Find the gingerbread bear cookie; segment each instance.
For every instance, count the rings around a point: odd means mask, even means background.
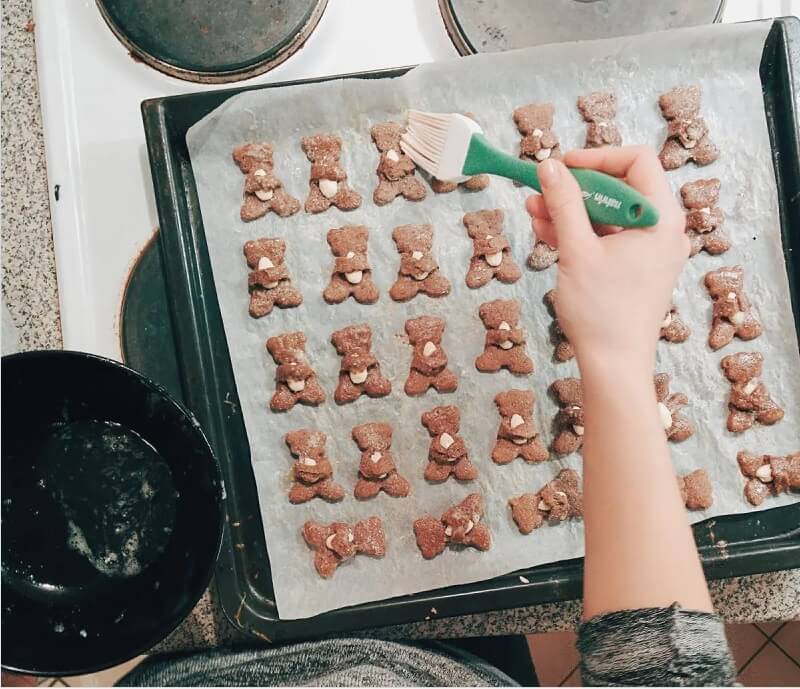
[[[550,158],[561,159],[560,143],[552,130],[554,111],[553,105],[549,103],[535,103],[516,108],[513,113],[513,119],[522,137],[520,144],[519,158],[539,162]]]
[[[516,300],[503,300],[499,299],[480,305],[479,315],[487,331],[485,338],[484,352],[475,359],[475,367],[482,372],[498,372],[502,367],[516,375],[527,375],[533,372],[534,365],[526,350],[526,335],[524,330],[519,327],[520,305]]]
[[[677,476],[678,486],[681,496],[686,508],[690,510],[699,510],[708,509],[713,503],[713,499],[712,486],[706,471],[702,469],[697,469],[683,476]]]
[[[354,401],[364,394],[374,398],[389,395],[392,388],[391,382],[381,374],[380,364],[371,350],[372,330],[367,324],[346,327],[331,334],[331,341],[338,353],[342,358],[339,375],[339,381],[334,396],[335,402],[342,404]]]
[[[683,204],[686,209],[685,231],[690,241],[690,256],[695,256],[702,250],[712,255],[722,254],[730,248],[731,242],[721,228],[724,220],[723,211],[718,207],[720,187],[720,179],[712,178],[699,180],[684,184],[680,190]]]
[[[376,172],[378,179],[378,186],[374,189],[373,197],[374,203],[379,206],[387,205],[400,194],[408,200],[415,201],[422,200],[426,195],[426,190],[423,184],[415,175],[416,166],[410,157],[403,153],[400,146],[400,140],[405,128],[401,124],[394,122],[386,122],[374,125],[371,129],[371,136],[380,154],[380,159]]]
[[[429,224],[408,224],[394,228],[392,238],[400,255],[400,265],[397,279],[388,292],[394,301],[403,302],[411,299],[421,292],[435,298],[449,294],[451,287],[449,280],[441,273],[439,266],[432,253],[433,237],[433,227]]]
[[[359,207],[361,203],[361,195],[350,188],[347,181],[347,175],[340,161],[342,146],[341,140],[338,136],[327,134],[319,134],[302,138],[301,144],[302,149],[311,163],[309,182],[309,192],[304,209],[308,213],[319,213],[325,211],[332,205],[343,211],[352,210]]]
[[[577,107],[583,119],[587,124],[587,130],[585,144],[586,149],[605,146],[621,146],[622,138],[614,120],[616,116],[616,100],[614,94],[606,92],[594,92],[586,96],[580,96],[577,101]]]
[[[492,460],[497,464],[503,465],[509,463],[519,456],[525,461],[531,463],[540,462],[548,459],[549,453],[546,447],[541,443],[538,430],[533,419],[535,396],[531,390],[513,389],[496,394],[494,400],[501,417],[495,445],[492,451]]]
[[[704,280],[706,286],[713,301],[712,323],[708,341],[710,347],[714,350],[720,349],[730,343],[735,336],[742,340],[748,341],[760,336],[762,329],[760,323],[754,314],[750,303],[744,292],[744,270],[742,266],[726,267],[707,273]]]
[[[448,544],[469,547],[485,552],[491,547],[491,535],[487,526],[481,522],[485,509],[484,499],[477,493],[472,493],[459,503],[451,507],[438,519],[428,516],[415,520],[413,527],[417,544],[424,558],[430,559],[442,553]]]
[[[744,489],[744,494],[749,503],[755,506],[760,506],[768,495],[776,496],[791,491],[800,491],[800,451],[785,456],[767,455],[758,455],[742,450],[737,455],[737,461],[741,472],[748,480]]]
[[[381,490],[393,497],[407,497],[411,489],[409,482],[399,474],[390,450],[392,439],[392,427],[387,423],[373,423],[360,424],[352,429],[352,437],[362,452],[354,494],[357,499],[367,499],[377,496]]]
[[[309,429],[299,429],[286,434],[285,441],[292,455],[296,458],[292,468],[293,482],[289,491],[289,501],[293,504],[305,503],[317,496],[329,502],[341,501],[344,496],[344,488],[333,480],[333,468],[325,453],[326,435],[322,432]]]
[[[470,461],[464,440],[458,434],[460,426],[460,411],[455,405],[438,406],[422,414],[421,421],[432,437],[429,448],[428,463],[424,472],[424,478],[429,481],[438,482],[447,480],[451,475],[461,481],[470,481],[477,478],[477,470]]]
[[[359,554],[377,558],[384,557],[386,550],[386,542],[382,520],[377,515],[351,525],[343,522],[335,522],[327,525],[312,521],[305,522],[302,533],[307,545],[315,551],[314,564],[319,575],[324,578],[331,578],[339,565]]]
[[[527,265],[532,269],[538,271],[544,270],[558,261],[559,255],[558,249],[537,238],[534,238],[534,246],[527,260]]]
[[[286,192],[281,181],[273,173],[273,153],[271,145],[267,143],[247,144],[235,149],[232,154],[233,159],[242,172],[246,175],[240,216],[243,221],[251,221],[261,217],[271,211],[282,217],[286,217],[297,212],[300,207],[300,202]]]
[[[688,327],[681,318],[675,305],[671,304],[670,309],[665,316],[660,328],[660,338],[671,343],[682,343],[688,339],[690,332]]]
[[[550,338],[554,345],[554,357],[557,362],[565,362],[573,359],[575,355],[574,350],[560,326],[558,321],[556,309],[557,299],[556,290],[551,288],[544,296],[543,300],[553,320],[550,326]]]
[[[364,304],[374,304],[379,298],[378,289],[373,281],[367,255],[369,232],[364,225],[350,225],[329,230],[327,234],[327,240],[335,259],[334,267],[329,284],[323,292],[323,299],[330,304],[339,304],[351,296],[358,302]]]
[[[308,364],[305,351],[305,335],[298,331],[272,337],[267,340],[266,346],[277,365],[276,374],[276,390],[271,399],[270,404],[272,411],[289,411],[298,402],[316,407],[325,400],[325,394],[312,367]]]
[[[418,318],[407,320],[405,324],[405,331],[411,344],[414,348],[411,361],[409,374],[404,387],[406,394],[411,396],[424,394],[431,386],[438,392],[452,392],[457,389],[458,383],[456,376],[447,366],[448,358],[442,346],[442,342],[445,326],[443,319],[430,316],[423,316]]]
[[[770,396],[763,382],[759,380],[763,367],[763,355],[758,352],[742,352],[723,357],[720,364],[724,374],[731,384],[728,405],[727,429],[737,434],[748,429],[756,422],[765,425],[775,424],[783,418],[784,411]]]
[[[469,236],[473,241],[473,252],[466,278],[466,285],[471,288],[477,288],[486,285],[493,277],[504,283],[514,283],[521,277],[521,273],[512,256],[508,239],[503,233],[502,224],[505,216],[501,209],[470,212],[464,215],[463,222]]]
[[[431,177],[430,184],[434,192],[440,194],[445,193],[449,193],[457,189],[459,186],[468,191],[480,191],[488,187],[491,177],[487,174],[479,174],[459,183],[455,182],[441,180],[435,177]],[[475,121],[474,114],[467,112],[465,116]]]
[[[514,520],[521,534],[528,534],[543,525],[546,521],[553,525],[572,518],[581,518],[583,514],[582,496],[579,473],[572,469],[562,469],[554,479],[543,486],[538,492],[524,494],[507,501]]]
[[[287,267],[284,262],[285,244],[283,239],[262,238],[246,242],[243,249],[247,264],[251,271],[248,278],[248,285],[250,296],[249,313],[254,319],[270,314],[274,306],[281,308],[296,307],[304,301],[299,290],[292,284]]]
[[[664,373],[654,375],[654,381],[658,410],[667,438],[671,441],[678,442],[688,439],[694,432],[694,427],[680,410],[688,404],[688,397],[682,393],[670,393],[670,387],[671,375]]]
[[[666,140],[659,154],[659,158],[665,170],[674,170],[691,161],[698,165],[707,165],[715,161],[719,155],[719,151],[710,140],[706,123],[700,115],[701,90],[698,85],[675,88],[659,97],[659,105],[668,127]]]
[[[584,418],[582,385],[580,379],[570,377],[556,380],[551,384],[550,389],[560,407],[555,419],[555,424],[557,432],[552,444],[553,451],[560,456],[568,455],[580,449],[583,443],[585,423]]]

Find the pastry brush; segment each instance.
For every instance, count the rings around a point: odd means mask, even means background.
[[[441,114],[409,110],[408,127],[401,139],[401,149],[421,168],[441,181],[462,182],[474,175],[487,173],[510,178],[541,192],[537,163],[520,159],[496,149],[483,134],[479,125],[468,117],[458,114]],[[619,179],[591,169],[569,168],[581,187],[588,215],[593,223],[629,227],[647,227],[657,224],[659,217],[657,209],[640,193]]]

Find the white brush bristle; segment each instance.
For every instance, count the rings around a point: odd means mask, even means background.
[[[400,149],[412,159],[414,163],[435,177],[443,181],[459,182],[467,179],[462,172],[472,135],[483,131],[471,118],[458,114],[449,114],[431,113],[414,110],[409,110],[407,128],[401,139]]]

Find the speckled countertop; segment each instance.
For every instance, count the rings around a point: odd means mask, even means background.
[[[35,37],[30,0],[4,0],[2,8],[2,185],[2,295],[17,331],[20,349],[61,348],[61,338],[57,285],[54,259],[34,46]],[[517,634],[571,629],[577,624],[580,614],[580,601],[570,601],[504,611],[436,620],[379,629],[366,633],[389,638],[455,637],[494,634]],[[781,572],[716,581],[709,584],[715,607],[729,622],[747,622],[800,618],[800,569]],[[175,632],[156,648],[161,651],[197,648],[247,642],[249,638],[237,633],[228,622],[216,601],[213,583],[195,608]]]

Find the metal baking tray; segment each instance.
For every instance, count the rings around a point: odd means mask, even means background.
[[[335,610],[307,619],[281,621],[275,604],[267,550],[261,518],[249,450],[213,280],[193,173],[185,140],[186,130],[226,100],[249,87],[148,100],[141,105],[160,224],[160,257],[171,322],[167,328],[173,336],[177,393],[200,420],[222,466],[227,495],[224,540],[215,575],[219,599],[232,624],[254,636],[272,641],[285,641],[423,620],[435,606],[439,617],[496,610],[580,597],[582,582],[582,560],[576,559],[536,567],[473,584],[452,587]],[[800,335],[800,148],[792,58],[799,64],[800,22],[795,18],[776,19],[766,41],[760,69],[778,190],[785,258],[788,270],[795,323]],[[800,504],[771,510],[711,519],[693,526],[706,575],[713,579],[800,567]],[[400,76],[409,67],[252,87],[267,89],[338,78],[380,79]],[[150,352],[155,358],[173,357],[164,338]]]

